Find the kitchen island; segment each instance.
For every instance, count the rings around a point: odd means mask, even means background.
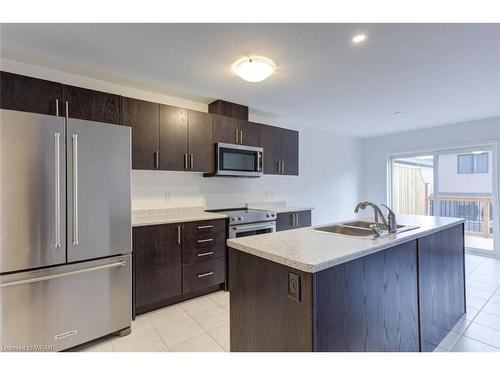
[[[387,235],[377,239],[360,238],[318,231],[313,228],[307,228],[228,240],[229,254],[231,351],[433,351],[465,312],[464,219],[421,216],[402,216],[397,219],[402,224],[418,227],[405,232]]]

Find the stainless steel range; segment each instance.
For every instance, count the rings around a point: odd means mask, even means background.
[[[276,213],[271,211],[257,210],[253,209],[237,208],[238,209],[215,210],[210,210],[213,212],[223,213],[228,215],[229,219],[229,231],[228,238],[235,238],[260,234],[275,232],[276,228]]]

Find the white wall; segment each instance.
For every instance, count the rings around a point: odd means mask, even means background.
[[[439,187],[440,193],[482,193],[491,194],[493,186],[492,171],[492,154],[490,151],[489,154],[488,173],[476,173],[458,174],[457,165],[457,153],[440,155],[438,165]]]
[[[264,117],[257,116],[250,112],[250,120],[296,129],[300,131],[299,160],[300,176],[266,176],[256,179],[222,178],[203,178],[201,173],[154,171],[132,171],[132,205],[134,209],[170,207],[190,205],[202,205],[209,208],[221,208],[241,206],[246,202],[286,200],[289,205],[313,206],[313,223],[320,224],[354,217],[353,210],[360,197],[362,163],[361,140],[324,131],[293,127],[286,124],[280,124]],[[196,102],[89,78],[22,63],[13,60],[1,59],[0,65],[3,70],[131,97],[203,111],[207,111],[207,104]]]
[[[500,139],[500,117],[447,125],[428,129],[424,129],[377,137],[367,138],[362,141],[363,153],[363,183],[362,194],[363,198],[377,202],[387,202],[387,180],[388,158],[390,154],[414,152],[427,152],[432,150],[467,146],[474,146],[478,144],[484,144],[497,143]]]

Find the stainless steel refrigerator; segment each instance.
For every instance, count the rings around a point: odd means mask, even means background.
[[[132,300],[131,275],[131,135],[128,127],[53,116],[6,110],[0,111],[0,350],[63,350],[114,332],[127,332],[131,322]]]

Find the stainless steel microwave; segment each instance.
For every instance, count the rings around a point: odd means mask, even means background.
[[[204,174],[206,176],[260,177],[263,173],[263,148],[259,147],[248,146],[224,143],[215,143],[215,164],[214,173]]]

